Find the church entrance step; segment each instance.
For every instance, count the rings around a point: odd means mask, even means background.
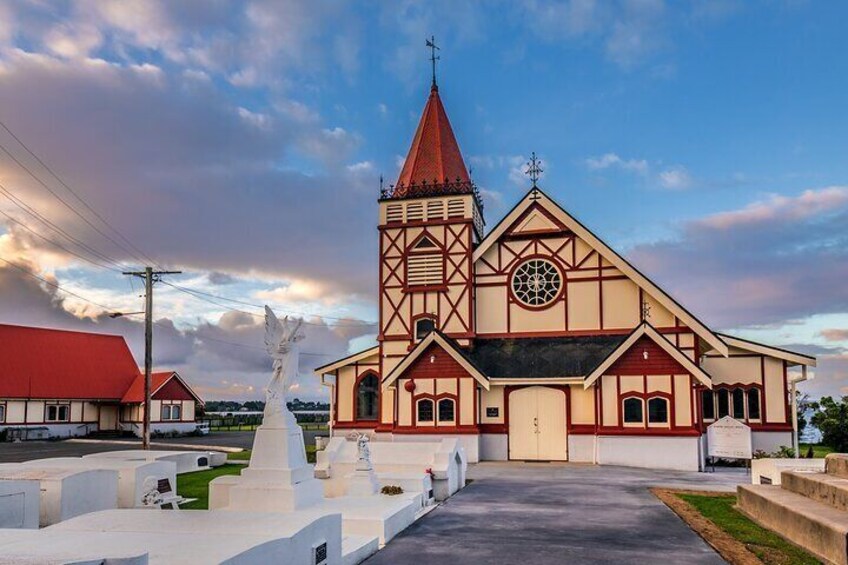
[[[825,504],[844,512],[848,512],[848,479],[822,473],[809,473],[793,471],[782,473],[782,487],[787,490]]]
[[[738,490],[738,499],[739,509],[746,515],[759,524],[774,531],[788,540],[802,547],[824,561],[841,565],[848,565],[848,512],[840,511],[823,503],[815,501],[781,487],[772,485],[739,485]]]
[[[843,478],[848,479],[848,454],[842,454],[835,453],[826,455],[826,473]]]

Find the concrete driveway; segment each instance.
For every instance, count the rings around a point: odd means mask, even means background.
[[[737,483],[749,480],[742,471],[730,470],[710,474],[644,470],[571,464],[483,463],[468,468],[474,482],[402,533],[365,563],[369,565],[412,563],[418,565],[470,564],[651,563],[721,564],[725,561],[670,510],[647,490],[652,486],[668,486],[693,489],[734,490]]]

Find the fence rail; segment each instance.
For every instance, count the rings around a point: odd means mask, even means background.
[[[198,417],[197,424],[207,424],[210,431],[252,431],[262,424],[263,418],[262,414],[241,415],[235,413],[231,415]],[[301,414],[295,413],[296,419],[303,429],[309,431],[322,431],[328,429],[329,414]]]

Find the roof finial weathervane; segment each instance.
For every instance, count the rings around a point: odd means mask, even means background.
[[[436,55],[436,51],[441,49],[436,45],[434,35],[430,39],[426,39],[426,46],[431,49],[431,56],[430,58],[432,66],[432,89],[438,90],[436,79],[436,61],[441,59]]]
[[[537,188],[537,182],[543,170],[540,165],[541,165],[541,160],[537,159],[535,152],[532,152],[530,161],[527,164],[528,168],[525,172],[530,178],[532,182],[532,188],[535,189]]]

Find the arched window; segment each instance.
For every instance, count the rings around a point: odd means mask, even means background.
[[[638,398],[631,397],[624,400],[623,405],[623,419],[624,423],[644,423],[643,412],[643,401]]]
[[[455,405],[454,400],[445,398],[438,401],[438,419],[440,423],[447,422],[455,422]]]
[[[371,373],[361,379],[358,384],[356,393],[357,395],[357,420],[376,420],[378,416],[378,402],[379,380],[375,374]]]
[[[735,388],[732,393],[733,417],[739,420],[745,420],[745,391],[741,388]]]
[[[702,416],[705,421],[710,421],[715,420],[715,407],[713,390],[702,390]]]
[[[436,329],[436,324],[434,319],[430,318],[420,318],[415,323],[415,335],[416,339],[420,340],[427,336],[428,334]]]
[[[719,389],[716,394],[717,398],[718,416],[719,419],[729,415],[730,411],[729,406],[729,391],[725,389]]]
[[[658,397],[648,399],[648,423],[668,423],[669,419],[668,413],[669,411],[669,403],[667,399]]]
[[[747,394],[748,420],[761,420],[760,405],[760,393],[758,388],[752,388],[747,391]]]
[[[432,400],[428,399],[420,399],[417,403],[417,422],[433,422],[434,410],[434,404]]]

